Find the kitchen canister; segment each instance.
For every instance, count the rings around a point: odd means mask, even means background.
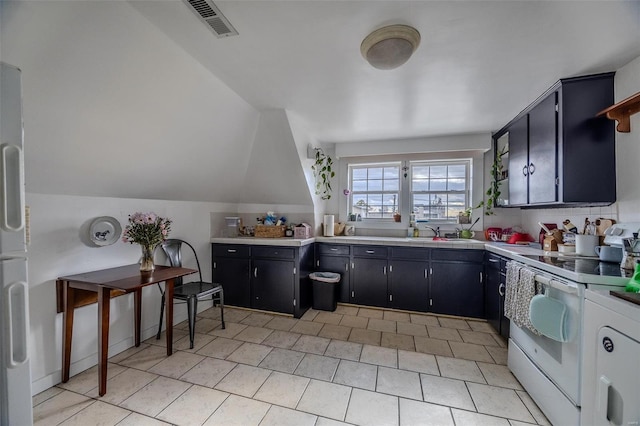
[[[576,234],[575,239],[576,255],[583,256],[595,257],[596,255],[595,249],[599,242],[599,238],[597,235],[581,234]]]
[[[323,235],[326,237],[333,237],[334,235],[334,230],[335,220],[334,215],[324,215],[323,222]]]

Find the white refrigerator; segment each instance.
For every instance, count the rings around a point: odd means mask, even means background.
[[[30,329],[29,325],[26,238],[25,223],[23,152],[23,133],[21,79],[21,71],[16,67],[0,62],[0,352],[0,425],[20,426],[33,424],[31,385],[30,356],[28,345]]]

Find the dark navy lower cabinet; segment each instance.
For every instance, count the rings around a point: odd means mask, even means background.
[[[479,263],[432,261],[431,266],[430,295],[430,311],[436,313],[480,318],[484,318],[484,297],[483,274],[483,265]]]
[[[388,306],[392,308],[422,312],[428,311],[428,292],[429,288],[428,271],[429,265],[428,261],[400,260],[391,260],[389,263],[389,295]]]
[[[352,295],[351,299],[352,303],[363,305],[381,307],[387,307],[387,296],[388,292],[387,285],[387,259],[369,258],[354,258],[352,262]]]

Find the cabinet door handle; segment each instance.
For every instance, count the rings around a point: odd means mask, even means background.
[[[258,268],[256,266],[254,269],[254,277],[258,278],[257,277],[257,272]]]
[[[213,269],[217,269],[217,263],[215,262],[213,262]]]
[[[389,301],[392,302],[393,300],[391,293],[389,296]]]
[[[330,251],[338,251],[338,249],[336,248],[330,248]]]
[[[316,264],[319,268],[320,264],[320,262],[321,261],[317,260]]]
[[[373,254],[376,252],[373,250],[366,250],[366,253],[369,254]]]
[[[385,265],[383,268],[383,275],[386,275],[387,273],[387,268]]]
[[[428,277],[428,271],[425,267],[424,272],[424,278],[427,279]]]
[[[392,273],[393,269],[392,270],[392,265],[389,265],[389,273]]]
[[[535,170],[535,165],[532,163],[530,163],[529,168],[529,174],[532,175],[534,174]]]
[[[523,175],[526,176],[528,175],[528,169],[527,165],[525,165],[522,170],[523,171]]]
[[[351,264],[351,269],[355,269],[355,264],[353,261]]]
[[[489,262],[493,263],[497,263],[500,261],[497,259],[490,258],[489,261]]]
[[[238,251],[235,249],[227,249],[227,252],[230,253],[235,253]]]
[[[505,284],[501,283],[498,288],[498,292],[500,296],[505,296]]]
[[[483,273],[481,272],[479,273],[480,279],[480,283],[483,283]]]
[[[345,265],[345,271],[348,271],[349,269],[349,265],[347,262]]]

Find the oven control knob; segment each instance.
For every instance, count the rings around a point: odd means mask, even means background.
[[[605,350],[610,353],[611,351],[612,353],[614,349],[614,345],[612,340],[608,337],[604,337],[602,343]]]

